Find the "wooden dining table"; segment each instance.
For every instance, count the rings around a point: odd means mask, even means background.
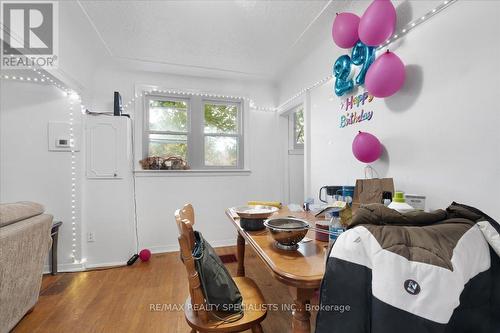
[[[227,209],[226,214],[237,231],[237,257],[238,261],[237,276],[245,276],[244,258],[246,242],[250,245],[263,262],[275,279],[288,286],[294,302],[292,309],[292,333],[311,333],[310,314],[307,307],[314,293],[320,286],[325,270],[326,253],[328,249],[328,242],[316,241],[314,235],[314,231],[310,230],[306,237],[313,240],[300,242],[298,250],[282,250],[277,248],[272,237],[267,229],[256,231],[247,231],[241,228],[239,218],[231,209]],[[317,218],[311,212],[292,212],[286,208],[282,208],[271,217],[284,217],[291,216],[308,221],[310,225],[314,226],[315,221],[322,220]]]

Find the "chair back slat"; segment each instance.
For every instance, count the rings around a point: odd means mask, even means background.
[[[185,204],[181,210],[180,208],[180,215],[182,219],[186,219],[190,221],[193,226],[195,223],[194,209],[192,205],[190,204]]]
[[[175,215],[176,222],[179,232],[179,238],[178,238],[182,260],[185,266],[187,272],[189,285],[189,289],[191,300],[191,304],[194,310],[203,322],[207,322],[208,317],[205,308],[205,303],[198,272],[196,271],[194,259],[192,253],[194,246],[194,235],[192,223],[188,218],[182,218],[188,216],[181,214],[182,210],[176,210]],[[194,213],[191,206],[192,217]]]
[[[185,204],[182,209],[179,210],[179,215],[183,220],[185,219],[189,221],[192,227],[195,223],[194,207],[190,204]],[[189,236],[189,238],[190,246],[194,247],[195,242],[194,235],[193,237]]]

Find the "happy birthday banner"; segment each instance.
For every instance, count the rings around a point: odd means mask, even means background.
[[[373,110],[366,110],[371,102],[374,100],[374,96],[365,91],[364,93],[357,95],[352,95],[341,101],[340,112],[344,113],[340,118],[339,127],[342,128],[359,123],[365,121],[369,121],[373,118],[374,112]]]

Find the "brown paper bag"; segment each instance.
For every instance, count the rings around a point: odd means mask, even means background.
[[[378,203],[382,203],[383,192],[391,192],[394,196],[394,183],[392,178],[376,178],[372,179],[357,179],[354,192],[352,208],[354,213],[361,204]]]

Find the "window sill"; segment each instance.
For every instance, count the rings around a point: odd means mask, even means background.
[[[134,172],[135,176],[140,177],[182,177],[186,176],[190,177],[219,176],[247,176],[251,174],[251,170],[247,169],[221,169],[213,170],[207,169],[209,170],[135,170]]]
[[[304,149],[289,149],[288,154],[291,155],[304,155]]]

